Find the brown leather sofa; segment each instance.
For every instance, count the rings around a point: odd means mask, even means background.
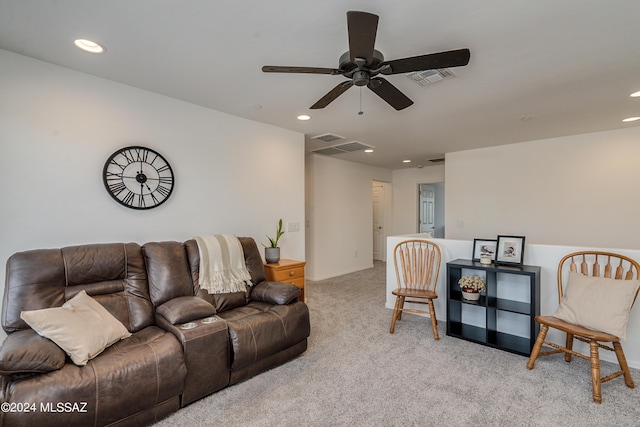
[[[9,426],[58,425],[63,426],[148,425],[198,399],[288,361],[305,351],[310,330],[308,307],[299,300],[300,290],[293,285],[266,281],[264,269],[255,240],[240,237],[253,285],[249,292],[212,295],[198,286],[199,255],[195,240],[184,242],[170,242],[94,244],[56,249],[44,249],[15,253],[7,262],[6,282],[2,310],[2,327],[9,334],[0,348],[1,402],[0,425]],[[56,344],[33,331],[20,317],[21,311],[58,307],[83,290],[96,300],[124,325],[132,335],[115,343],[83,366],[76,366]],[[183,328],[188,322],[197,326],[187,329]],[[215,318],[207,324],[201,320]]]

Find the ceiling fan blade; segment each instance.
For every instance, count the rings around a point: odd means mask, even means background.
[[[382,62],[381,66],[388,65],[390,66],[380,72],[383,74],[388,75],[435,69],[442,68],[447,68],[467,65],[470,58],[470,53],[469,49],[461,49],[442,52]]]
[[[352,86],[353,86],[353,81],[349,80],[350,81],[343,82],[334,87],[334,88],[319,100],[312,106],[311,105],[310,109],[320,109],[325,107],[335,100],[339,96]]]
[[[350,59],[352,63],[356,64],[356,58],[361,58],[366,60],[366,64],[371,64],[373,59],[373,54],[376,36],[379,17],[376,15],[364,12],[352,11],[347,11],[347,21],[349,41],[349,45]]]
[[[291,66],[263,66],[262,69],[263,72],[290,73],[300,73],[319,74],[323,74],[337,75],[345,73],[342,70],[330,68],[309,67]]]
[[[398,111],[413,105],[413,101],[406,96],[398,89],[386,80],[377,76],[376,78],[371,79],[367,87]]]

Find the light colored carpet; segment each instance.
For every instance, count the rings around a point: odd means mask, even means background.
[[[434,341],[428,319],[407,313],[397,325],[395,335],[388,334],[391,310],[385,308],[385,263],[376,262],[374,268],[327,280],[307,283],[306,291],[312,326],[308,350],[295,360],[200,400],[159,422],[158,426],[394,426],[421,425],[468,426],[640,426],[640,388],[628,389],[620,377],[602,385],[603,403],[597,406],[592,400],[589,362],[579,359],[567,364],[561,355],[539,358],[533,371],[526,370],[527,358],[446,336],[445,322],[439,324],[440,341]],[[603,361],[603,373],[614,371],[615,365]],[[640,371],[631,369],[636,384],[640,381]]]

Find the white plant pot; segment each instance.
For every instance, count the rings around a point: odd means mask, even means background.
[[[480,293],[478,292],[468,292],[462,291],[462,295],[464,299],[472,301],[478,301],[480,297]]]

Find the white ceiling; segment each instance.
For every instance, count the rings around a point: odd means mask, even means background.
[[[394,169],[430,164],[428,160],[452,151],[634,126],[640,122],[622,123],[623,117],[640,116],[640,98],[629,98],[630,93],[640,90],[640,1],[636,0],[325,0],[321,1],[265,0],[0,0],[0,48],[221,111],[305,133],[308,150],[328,145],[308,138],[326,132],[346,137],[341,142],[356,140],[376,147],[375,153],[354,152],[333,157]],[[348,50],[346,15],[347,10],[367,11],[380,16],[376,46],[388,60],[461,48],[471,49],[470,65],[452,69],[458,76],[426,87],[419,86],[403,74],[385,77],[414,101],[414,105],[399,113],[367,89],[353,87],[322,111],[308,108],[345,77],[304,74],[269,74],[261,72],[262,65],[337,67],[339,55]],[[87,38],[105,45],[108,51],[101,55],[86,54],[72,45],[75,38]],[[313,116],[305,123],[295,119],[302,112]],[[413,160],[409,165],[401,162],[405,158]],[[364,114],[360,115],[360,95]]]

